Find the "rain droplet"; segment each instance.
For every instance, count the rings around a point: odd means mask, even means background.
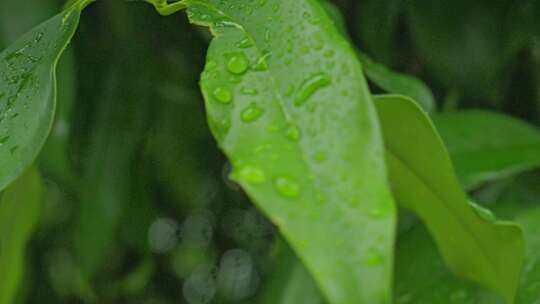
[[[287,138],[288,138],[294,141],[298,141],[300,138],[300,131],[297,126],[292,125],[288,127],[286,133]]]
[[[248,36],[237,43],[237,47],[245,49],[245,48],[249,48],[254,46],[254,43]]]
[[[299,196],[300,192],[300,188],[298,184],[296,182],[289,178],[285,177],[278,177],[275,181],[275,186],[278,192],[283,196],[287,198],[295,198]]]
[[[247,95],[254,96],[258,95],[258,91],[255,89],[243,87],[242,89],[241,87],[241,93]]]
[[[367,265],[373,266],[382,264],[384,260],[383,256],[382,256],[378,250],[374,249],[369,249],[366,255],[366,259],[365,261]]]
[[[290,95],[291,97],[294,92],[294,87],[292,84],[288,85],[284,93],[284,95],[288,97],[289,97]]]
[[[3,145],[9,141],[10,137],[11,136],[2,136],[4,137],[0,137],[0,146]]]
[[[226,104],[232,103],[231,102],[233,97],[231,91],[223,87],[217,87],[213,92],[214,97],[221,103]]]
[[[244,166],[239,172],[239,178],[246,181],[247,182],[253,184],[260,184],[266,181],[266,178],[264,173],[261,169],[251,166]]]
[[[271,53],[267,52],[260,57],[259,58],[253,67],[254,70],[259,71],[264,71],[268,70],[268,65],[267,60],[271,55]]]
[[[234,74],[241,74],[245,73],[248,68],[249,63],[245,55],[243,54],[238,54],[240,55],[235,55],[230,58],[227,64],[228,71]]]
[[[260,117],[261,117],[264,111],[263,109],[259,107],[256,103],[251,103],[249,106],[244,109],[241,113],[241,119],[245,122],[251,122],[256,120]]]
[[[314,158],[316,162],[321,163],[325,161],[326,161],[327,157],[326,153],[322,151],[320,151],[315,153]]]
[[[300,106],[307,102],[310,97],[318,90],[330,84],[331,80],[329,76],[323,73],[319,73],[306,80],[302,85],[295,99],[294,103],[296,106]]]

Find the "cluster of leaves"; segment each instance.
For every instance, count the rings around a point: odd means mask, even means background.
[[[540,174],[535,171],[540,164],[540,106],[540,5],[539,1],[347,0],[182,0],[146,0],[150,5],[117,1],[70,0],[66,3],[36,0],[2,0],[0,8],[0,110],[0,303],[239,303],[419,304],[426,303],[537,303],[540,299]]]

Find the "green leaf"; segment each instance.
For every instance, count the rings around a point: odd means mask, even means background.
[[[0,202],[0,272],[1,276],[0,293],[0,304],[10,304],[13,302],[23,275],[23,270],[25,253],[25,249],[39,218],[42,190],[39,176],[36,170],[31,169],[19,178],[9,187],[5,191],[2,195]]]
[[[324,300],[316,284],[313,280],[310,274],[299,260],[296,255],[288,245],[282,240],[277,240],[274,250],[272,273],[269,278],[258,297],[254,302],[258,304],[296,304],[300,303],[313,304],[323,304]]]
[[[141,186],[148,186],[139,174],[138,170],[142,165],[136,166],[140,160],[147,129],[150,124],[151,109],[155,104],[155,93],[153,89],[160,77],[157,69],[152,69],[143,58],[152,57],[152,46],[147,37],[151,37],[148,31],[140,29],[136,20],[137,13],[126,13],[121,2],[109,2],[107,11],[117,23],[109,24],[110,36],[107,41],[112,48],[108,54],[110,63],[93,85],[100,87],[101,91],[87,101],[93,105],[95,113],[87,140],[88,142],[83,159],[83,168],[79,186],[79,194],[80,203],[74,241],[77,259],[84,277],[91,281],[102,270],[109,268],[109,257],[119,234],[119,225],[125,215],[130,214],[129,222],[124,218],[124,223],[134,223],[147,226],[151,219],[145,217],[152,214],[145,197],[150,189],[134,189]],[[144,41],[133,46],[131,39],[135,33]],[[136,217],[135,213],[141,210],[148,213]],[[138,238],[146,238],[145,233]],[[132,208],[128,211],[124,210],[128,207]]]
[[[363,65],[366,74],[369,80],[376,84],[379,87],[389,93],[403,95],[411,98],[418,103],[426,112],[431,113],[435,111],[435,99],[429,87],[419,79],[413,76],[393,71],[383,65],[372,60],[367,56],[360,52],[357,53]]]
[[[434,115],[433,120],[445,143],[451,156],[462,185],[469,189],[476,187],[485,182],[506,177],[510,175],[534,169],[540,166],[540,132],[537,128],[519,120],[506,115],[492,112],[475,110]]]
[[[430,303],[451,304],[455,303],[476,304],[494,304],[505,303],[502,299],[484,289],[457,278],[446,270],[434,244],[428,234],[422,227],[419,226],[399,238],[398,246],[398,266],[396,271],[397,293],[397,303],[404,304],[425,304]],[[516,304],[524,304],[537,303],[540,299],[540,243],[540,208],[539,201],[540,179],[536,176],[531,176],[518,177],[505,191],[501,200],[493,207],[495,212],[520,224],[523,229],[527,246],[525,254],[525,260],[524,271],[521,276],[521,285],[517,295]]]
[[[50,131],[53,122],[56,94],[55,71],[56,65],[60,56],[72,37],[77,27],[81,10],[91,1],[87,0],[82,0],[77,4],[35,28],[5,50],[0,55],[0,120],[0,184],[0,189],[3,189],[19,176],[34,160],[42,147]]]
[[[395,198],[402,206],[412,210],[422,219],[433,236],[448,266],[460,276],[469,279],[494,290],[503,295],[508,302],[512,302],[516,291],[522,266],[523,246],[522,234],[518,226],[509,223],[489,221],[469,205],[468,199],[460,187],[447,152],[440,138],[426,114],[411,100],[398,96],[380,96],[375,99],[384,136],[390,180]]]
[[[233,5],[217,1],[183,1],[192,22],[210,27],[215,37],[210,46],[201,84],[212,131],[233,165],[233,178],[240,183],[256,204],[269,216],[305,263],[331,303],[389,303],[391,298],[392,256],[395,221],[395,211],[386,181],[382,142],[372,101],[354,51],[316,1],[241,1]]]

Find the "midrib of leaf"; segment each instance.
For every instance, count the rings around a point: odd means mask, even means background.
[[[439,198],[439,200],[445,208],[460,225],[472,238],[477,246],[479,250],[486,259],[491,265],[495,276],[498,278],[502,277],[497,266],[496,268],[497,263],[492,259],[488,253],[488,250],[482,246],[482,242],[480,242],[480,238],[475,234],[473,229],[468,225],[467,221],[462,220],[460,216],[456,214],[453,208],[449,207],[450,203],[443,198],[445,196],[440,194],[427,179],[422,176],[415,170],[408,166],[406,162],[398,156],[398,154],[387,145],[386,151],[390,156],[400,163],[401,163],[404,168],[408,168],[411,173],[423,184],[425,185],[426,189],[434,195],[434,196]],[[465,197],[462,198],[467,201]],[[472,209],[470,212],[474,212]]]

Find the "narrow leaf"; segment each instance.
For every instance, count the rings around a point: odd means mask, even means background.
[[[81,0],[75,5],[35,28],[5,50],[0,55],[0,168],[0,189],[3,189],[20,175],[33,161],[42,147],[50,131],[53,122],[56,94],[55,71],[56,65],[60,56],[71,39],[77,27],[81,11],[91,0]]]
[[[201,84],[206,103],[210,126],[221,147],[230,159],[234,169],[233,178],[240,183],[254,201],[271,219],[305,263],[331,303],[391,303],[392,255],[395,224],[395,210],[386,182],[382,142],[372,101],[358,61],[353,50],[334,25],[318,2],[306,0],[294,1],[271,0],[262,2],[244,1],[234,5],[217,0],[199,1],[182,1],[188,8],[188,15],[192,22],[210,27],[215,37],[211,43]]]
[[[23,273],[25,249],[33,231],[38,221],[39,216],[42,190],[39,176],[36,170],[30,169],[5,190],[0,201],[0,304],[12,304],[17,292]]]
[[[540,130],[526,123],[514,118],[497,113],[477,110],[469,110],[469,111],[439,114],[433,117],[434,122],[448,148],[462,185],[469,189],[477,186],[484,182],[502,178],[507,176],[540,167]]]
[[[517,287],[522,266],[524,245],[519,227],[512,224],[487,220],[479,214],[471,207],[465,194],[460,187],[447,152],[440,138],[426,114],[412,101],[404,97],[396,96],[380,96],[375,99],[384,135],[390,178],[396,200],[403,206],[414,211],[422,219],[433,236],[448,266],[458,275],[476,282],[500,293],[510,304],[513,300]]]

